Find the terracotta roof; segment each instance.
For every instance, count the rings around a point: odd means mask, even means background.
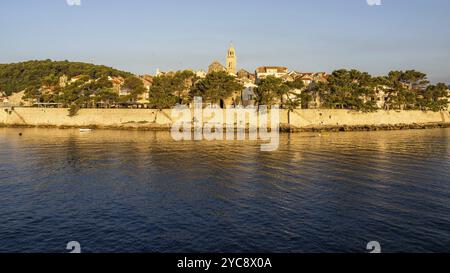
[[[122,84],[124,83],[124,79],[121,77],[112,77],[111,80],[112,83],[118,85]]]
[[[273,66],[265,66],[261,67],[258,67],[256,70],[257,73],[267,73],[267,70],[277,70],[277,73],[286,73],[288,69],[287,67]]]

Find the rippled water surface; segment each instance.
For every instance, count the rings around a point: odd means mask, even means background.
[[[380,241],[384,252],[450,252],[450,129],[414,131],[369,132],[281,135],[279,151],[262,153],[257,142],[174,142],[166,132],[100,131],[82,134],[76,130],[0,128],[0,252],[65,252],[67,241],[80,241],[83,252],[366,252],[367,241]]]

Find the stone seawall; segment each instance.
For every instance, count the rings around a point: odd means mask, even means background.
[[[359,127],[363,126],[370,127],[378,127],[383,128],[391,126],[401,127],[407,125],[413,126],[420,125],[446,124],[450,123],[450,117],[449,112],[401,111],[381,111],[366,113],[346,110],[322,109],[318,109],[316,110],[299,110],[289,113],[289,123],[292,127],[305,128],[314,128],[327,127],[331,128],[348,127]]]
[[[165,110],[161,111],[148,109],[81,109],[75,117],[69,117],[67,109],[41,108],[1,108],[0,113],[0,126],[52,127],[64,128],[68,127],[126,129],[149,130],[168,130],[176,120],[171,114],[171,110]],[[295,131],[310,130],[353,130],[361,130],[373,128],[387,129],[392,128],[412,128],[447,127],[450,123],[450,117],[449,112],[398,111],[379,111],[371,113],[365,113],[346,110],[305,109],[292,112],[280,110],[280,122],[283,129]],[[204,121],[208,121],[208,117],[204,117]]]
[[[109,128],[157,128],[161,129],[170,127],[172,123],[171,114],[171,110],[163,110],[163,111],[144,109],[81,109],[76,116],[70,117],[68,114],[68,109],[42,108],[15,108],[12,112],[9,107],[9,112],[4,111],[0,111],[0,124],[8,126],[59,127],[86,127]]]

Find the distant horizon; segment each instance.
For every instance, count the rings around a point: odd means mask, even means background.
[[[11,2],[0,1],[0,34],[4,41],[0,46],[0,63],[14,63],[35,60],[46,60],[82,62],[107,66],[139,75],[149,74],[154,75],[158,67],[162,71],[174,71],[187,69],[207,71],[208,65],[217,60],[224,64],[228,45],[232,41],[236,47],[237,57],[237,69],[253,71],[260,66],[284,66],[299,72],[330,72],[340,69],[355,69],[367,72],[374,76],[384,75],[394,70],[416,70],[426,73],[432,83],[442,82],[450,85],[450,31],[446,26],[450,25],[450,17],[446,14],[450,7],[450,2],[445,0],[422,1],[418,0],[383,0],[381,6],[369,6],[366,0],[335,1],[331,0],[309,1],[293,1],[283,0],[276,3],[251,0],[243,2],[235,0],[215,2],[200,0],[190,3],[178,0],[158,2],[140,0],[122,1],[101,1],[81,0],[81,6],[69,6],[65,0],[39,1],[24,0]]]

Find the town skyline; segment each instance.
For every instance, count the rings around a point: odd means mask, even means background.
[[[188,4],[181,1],[160,2],[142,1],[86,1],[79,6],[70,6],[64,1],[17,1],[10,3],[0,2],[0,33],[6,42],[0,45],[1,52],[0,63],[7,63],[45,59],[78,61],[106,65],[137,74],[153,74],[158,67],[162,70],[205,69],[215,59],[222,61],[224,52],[230,41],[234,42],[239,55],[238,70],[242,68],[251,71],[260,66],[285,66],[294,71],[323,71],[328,73],[341,68],[356,69],[376,75],[382,75],[392,70],[413,69],[426,72],[431,82],[441,82],[450,83],[450,57],[447,51],[450,40],[449,30],[443,27],[450,24],[446,11],[450,8],[449,1],[383,1],[383,6],[369,6],[364,0],[340,1],[283,1],[279,3],[248,1],[241,3],[233,0],[220,3],[210,3],[201,0]]]

